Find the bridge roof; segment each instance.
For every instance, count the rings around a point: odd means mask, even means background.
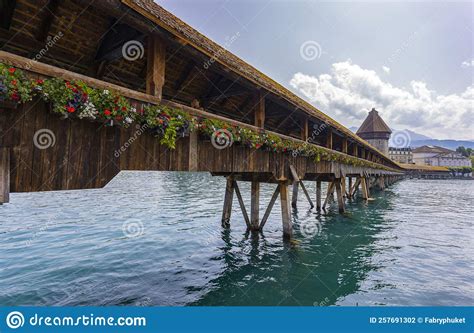
[[[384,154],[371,145],[366,141],[312,105],[296,95],[269,77],[210,39],[159,5],[150,0],[122,0],[120,1],[154,23],[150,27],[155,30],[154,24],[159,26],[188,43],[211,58],[230,69],[237,74],[246,78],[250,81],[286,100],[308,114],[322,120],[342,133],[353,140],[367,146],[372,150],[377,152],[383,158],[391,162]]]

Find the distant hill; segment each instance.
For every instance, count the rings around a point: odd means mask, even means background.
[[[443,147],[448,149],[455,150],[460,146],[464,146],[465,148],[469,148],[474,149],[474,141],[456,140],[445,140],[429,139],[427,140],[415,140],[411,142],[410,146],[413,147],[419,147],[425,145],[430,145]]]
[[[419,147],[425,145],[433,145],[442,147],[453,150],[460,146],[464,146],[466,148],[470,148],[474,149],[474,141],[464,140],[444,140],[434,139],[429,137],[412,131],[407,129],[403,130],[409,134],[410,140],[410,146],[414,148]],[[349,127],[350,130],[356,134],[358,127]],[[397,130],[393,129],[391,130],[394,132]]]

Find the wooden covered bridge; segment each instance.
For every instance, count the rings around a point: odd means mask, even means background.
[[[96,188],[105,186],[120,170],[204,171],[227,178],[222,221],[224,225],[229,223],[234,193],[237,197],[249,230],[262,230],[278,195],[280,199],[284,236],[292,237],[289,186],[293,185],[293,200],[295,205],[299,186],[312,203],[302,181],[314,181],[317,189],[316,208],[324,207],[335,190],[339,209],[343,213],[345,197],[353,197],[359,188],[364,199],[369,199],[371,187],[383,188],[401,177],[403,169],[365,141],[326,115],[223,48],[210,40],[152,1],[110,0],[93,1],[71,0],[8,0],[2,2],[0,40],[0,202],[8,202],[9,192],[41,191]],[[259,216],[259,185],[263,182],[276,184],[276,190],[263,217]],[[238,186],[239,181],[251,181],[251,207],[248,215]],[[321,182],[328,182],[328,193],[322,203]]]

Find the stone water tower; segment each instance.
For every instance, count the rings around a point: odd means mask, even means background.
[[[358,130],[356,134],[363,139],[383,153],[387,156],[389,156],[389,150],[388,144],[390,137],[392,131],[391,130],[379,115],[378,111],[372,108],[367,117],[362,124]]]

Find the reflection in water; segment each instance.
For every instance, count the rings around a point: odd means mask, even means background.
[[[293,216],[295,239],[289,243],[282,240],[280,206],[277,202],[262,234],[247,233],[238,204],[234,202],[230,229],[221,229],[220,220],[225,183],[223,179],[199,173],[159,172],[124,172],[107,187],[99,190],[13,194],[11,204],[0,206],[0,245],[2,252],[0,259],[0,305],[334,305],[369,305],[378,304],[401,305],[469,305],[474,300],[470,278],[473,254],[472,239],[472,202],[474,197],[472,181],[404,180],[382,193],[375,193],[376,200],[367,204],[358,199],[348,203],[348,213],[341,217],[336,207],[323,214],[316,213],[302,197]],[[139,221],[143,226],[143,235],[128,238],[121,226],[130,221]],[[274,190],[274,185],[263,185],[261,194],[262,214]],[[241,189],[245,199],[249,199],[250,185],[242,182]],[[311,197],[315,196],[314,184],[307,182]]]

